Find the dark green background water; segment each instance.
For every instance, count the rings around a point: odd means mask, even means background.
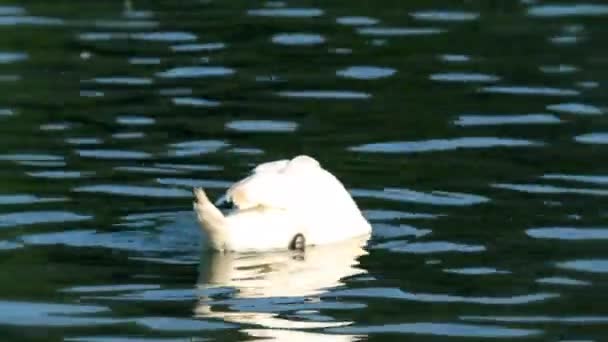
[[[552,341],[602,341],[608,338],[608,96],[608,6],[601,2],[487,1],[211,1],[2,1],[0,12],[0,332],[1,340],[134,341],[247,340],[261,338],[279,341],[440,340],[514,339]],[[355,244],[308,251],[305,255],[215,255],[203,252],[191,208],[191,187],[204,185],[214,198],[257,163],[309,153],[345,182],[375,228],[364,249]]]

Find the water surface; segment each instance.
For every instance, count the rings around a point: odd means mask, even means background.
[[[606,27],[608,7],[600,2],[515,1],[503,3],[436,1],[316,2],[178,1],[4,1],[0,7],[0,125],[0,182],[0,329],[3,340],[126,341],[248,341],[467,340],[604,341],[608,336],[608,120]],[[308,153],[343,180],[374,227],[372,238],[296,253],[228,255],[207,253],[191,209],[191,187],[203,185],[214,199],[258,163]]]

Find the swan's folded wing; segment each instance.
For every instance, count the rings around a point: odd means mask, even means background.
[[[238,208],[242,210],[260,206],[281,209],[287,208],[293,200],[290,196],[293,187],[289,182],[287,177],[280,173],[263,172],[256,173],[240,181],[229,188],[226,194],[226,198],[230,201]]]
[[[323,172],[316,160],[309,157],[300,156],[290,160],[279,160],[258,165],[250,176],[234,184],[226,193],[226,199],[230,201],[239,209],[246,209],[259,206],[280,209],[295,208],[305,203],[310,203],[320,193],[318,176]]]
[[[269,162],[263,163],[257,166],[253,169],[253,174],[257,173],[261,173],[270,172],[274,173],[283,171],[289,163],[291,161],[288,159],[282,159],[284,160],[280,160]]]

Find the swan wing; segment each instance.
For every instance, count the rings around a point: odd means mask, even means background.
[[[273,173],[282,172],[289,163],[289,159],[284,159],[275,161],[263,163],[258,165],[251,171],[250,175],[261,173]],[[246,177],[246,178],[236,183],[228,189],[226,193],[216,200],[215,205],[220,205],[227,202],[231,202],[241,209],[245,209],[249,207],[246,203],[241,202],[240,205],[234,202],[232,194],[237,192],[237,187],[239,187],[244,181],[249,180],[250,177]]]
[[[278,209],[292,208],[311,200],[311,196],[319,195],[319,188],[315,185],[320,184],[318,177],[321,169],[317,161],[307,156],[299,156],[291,160],[279,160],[258,165],[249,176],[230,187],[226,194],[226,199],[230,201],[241,210],[260,206]]]
[[[238,208],[242,210],[260,206],[275,208],[286,208],[289,204],[292,191],[293,185],[289,184],[289,179],[283,173],[265,172],[255,173],[233,185],[227,192],[226,197]]]
[[[291,160],[285,159],[281,160],[279,160],[260,164],[254,168],[252,172],[253,174],[258,173],[269,172],[273,173],[280,172],[286,168],[290,161]]]

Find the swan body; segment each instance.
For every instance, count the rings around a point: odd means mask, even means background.
[[[325,169],[313,158],[306,156],[299,156],[289,160],[279,160],[258,165],[249,176],[231,186],[225,195],[225,199],[233,203],[236,208],[225,215],[211,202],[202,188],[194,188],[195,201],[194,207],[200,227],[207,233],[209,245],[212,249],[223,251],[259,251],[289,249],[300,249],[307,245],[323,245],[365,235],[371,233],[371,227],[348,192],[339,180]]]

